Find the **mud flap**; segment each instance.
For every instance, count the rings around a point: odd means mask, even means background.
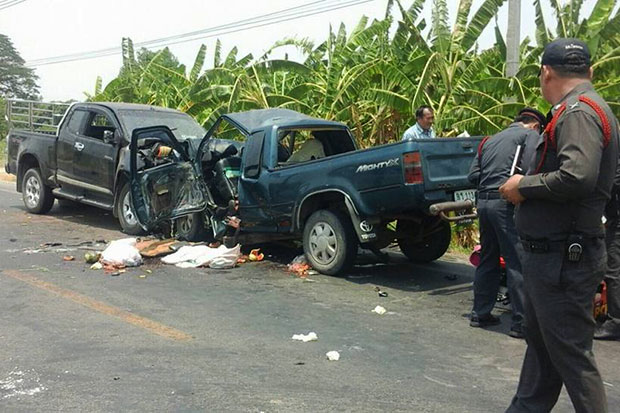
[[[359,216],[352,202],[349,198],[345,196],[344,198],[346,207],[347,207],[352,223],[357,235],[358,239],[360,243],[367,243],[375,241],[378,237],[374,227],[368,220],[362,220]]]

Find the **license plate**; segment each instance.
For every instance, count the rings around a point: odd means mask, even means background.
[[[469,190],[463,190],[455,191],[454,194],[454,200],[457,201],[471,200],[475,202],[476,194],[476,190],[472,189],[467,189]]]

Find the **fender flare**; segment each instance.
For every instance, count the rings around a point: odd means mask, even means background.
[[[343,196],[344,204],[348,212],[359,241],[362,243],[370,242],[376,239],[377,235],[374,230],[373,226],[369,224],[361,217],[357,208],[350,195],[342,190],[333,188],[310,192],[304,196],[295,211],[295,229],[300,230],[302,227],[301,216],[301,212],[305,202],[311,197],[322,194],[337,193]]]

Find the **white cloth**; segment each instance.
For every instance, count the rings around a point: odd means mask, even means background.
[[[222,245],[217,248],[211,248],[206,245],[184,246],[180,248],[177,252],[161,258],[161,261],[167,264],[173,264],[181,268],[194,268],[202,266],[208,266],[212,268],[231,268],[235,266],[240,255],[240,246],[239,244],[234,247],[229,249]]]
[[[114,265],[131,267],[141,265],[143,261],[139,251],[136,247],[136,238],[126,238],[112,241],[101,254],[101,258],[104,263]]]

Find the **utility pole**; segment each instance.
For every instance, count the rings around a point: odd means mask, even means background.
[[[506,77],[512,77],[517,74],[519,67],[520,28],[521,18],[521,0],[509,0],[508,20],[508,24],[506,38],[506,56],[507,60],[506,65]]]

